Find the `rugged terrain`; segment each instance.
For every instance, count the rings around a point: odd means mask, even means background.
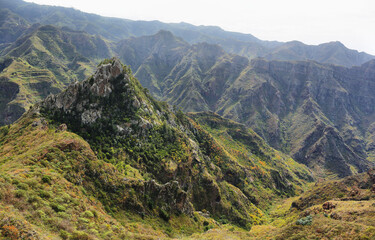
[[[18,119],[24,111],[37,102],[43,99],[50,94],[59,92],[72,82],[84,79],[92,74],[92,70],[100,59],[110,56],[110,50],[104,40],[98,36],[92,36],[82,32],[64,30],[51,26],[40,26],[34,25],[29,32],[18,39],[2,52],[3,58],[0,62],[0,90],[5,93],[0,96],[0,125],[11,123]]]
[[[205,43],[190,45],[175,37],[170,33],[164,31],[152,36],[121,41],[117,51],[125,62],[132,65],[136,75],[154,96],[180,107],[184,111],[213,111],[223,116],[242,123],[252,128],[272,146],[290,155],[298,161],[307,165],[320,177],[341,177],[364,171],[372,166],[372,131],[373,117],[375,70],[374,60],[357,67],[348,68],[309,61],[290,62],[284,61],[269,61],[261,59],[248,60],[247,58],[227,53],[218,46]]]
[[[195,26],[185,23],[173,24],[108,18],[60,7],[43,6],[18,0],[0,0],[0,127],[0,178],[0,239],[163,239],[170,238],[193,239],[371,239],[375,237],[374,224],[374,149],[375,63],[374,56],[348,49],[338,41],[311,46],[295,41],[286,43],[263,41],[251,35],[224,31],[217,27]],[[104,60],[114,55],[118,57]]]
[[[184,24],[171,24],[130,21],[102,17],[64,8],[44,6],[17,1],[3,1],[3,34],[0,91],[5,93],[0,100],[0,124],[7,124],[14,121],[33,104],[50,94],[59,92],[71,82],[81,81],[91,74],[96,64],[102,59],[116,53],[123,62],[130,65],[136,76],[154,97],[179,107],[184,111],[212,111],[252,128],[273,147],[280,150],[313,169],[317,177],[341,177],[365,171],[372,166],[372,128],[372,101],[373,61],[362,64],[373,56],[346,49],[340,42],[330,43],[315,46],[307,46],[299,42],[283,43],[261,41],[251,36],[227,32],[216,28],[196,27]],[[263,46],[248,49],[268,49],[255,54],[238,49],[231,49],[230,44],[239,48],[247,44],[259,44]],[[155,35],[129,38],[124,40],[118,39],[157,32]],[[322,64],[327,62],[346,66],[363,65],[349,68],[332,65]],[[251,59],[258,56],[272,60]],[[278,60],[309,60],[299,62]],[[355,87],[360,81],[362,88]],[[60,27],[40,24],[54,24]]]
[[[164,103],[154,100],[132,75],[130,69],[124,66],[116,59],[103,61],[94,75],[81,83],[74,83],[61,93],[47,97],[44,101],[35,105],[16,122],[1,129],[0,146],[2,185],[1,205],[5,212],[10,208],[13,214],[2,220],[3,235],[14,234],[21,236],[43,236],[49,233],[65,238],[78,238],[82,236],[107,238],[103,233],[105,228],[113,237],[130,236],[141,229],[129,230],[129,221],[139,224],[152,234],[156,232],[162,236],[184,235],[209,229],[221,223],[229,223],[249,230],[252,225],[262,223],[264,214],[274,200],[301,193],[305,185],[313,180],[308,169],[287,156],[271,148],[257,135],[242,125],[226,120],[215,114],[200,113],[192,116],[197,122]],[[114,224],[111,228],[105,227],[108,220]],[[32,204],[27,206],[19,204],[26,201]],[[147,229],[154,223],[155,230]],[[74,199],[83,199],[79,203]],[[182,220],[183,226],[178,224]]]

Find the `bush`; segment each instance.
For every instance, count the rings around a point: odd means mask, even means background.
[[[66,210],[65,207],[59,204],[55,203],[51,203],[50,205],[53,210],[57,212],[64,212]]]
[[[306,216],[308,217],[301,218],[298,220],[296,222],[297,225],[303,225],[303,226],[307,225],[311,225],[312,223],[312,216],[310,215]]]
[[[17,198],[21,198],[26,196],[26,191],[22,190],[18,190],[15,192],[15,195]]]
[[[51,177],[47,175],[44,175],[42,178],[42,182],[44,183],[51,184]]]
[[[169,221],[170,217],[169,215],[165,210],[161,209],[159,211],[159,215],[163,220],[168,221]]]
[[[90,240],[91,238],[87,233],[80,231],[75,231],[74,233],[73,231],[72,238],[70,239],[77,240]]]
[[[51,197],[51,193],[43,190],[40,190],[39,192],[39,196],[42,198],[47,199]]]
[[[60,233],[60,237],[65,240],[66,238],[67,240],[70,236],[70,235],[67,231],[63,230],[61,230]]]
[[[94,218],[94,214],[90,211],[88,210],[86,211],[81,215],[85,218]]]

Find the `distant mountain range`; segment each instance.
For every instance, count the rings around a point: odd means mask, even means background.
[[[332,42],[315,46],[307,45],[296,41],[284,43],[273,41],[263,41],[250,34],[245,34],[225,31],[218,27],[210,26],[196,26],[186,23],[175,23],[169,24],[156,21],[135,21],[123,19],[104,17],[93,14],[85,13],[74,9],[61,7],[49,6],[43,6],[32,3],[28,3],[21,0],[1,0],[0,4],[0,8],[3,12],[0,21],[1,26],[0,37],[3,47],[9,43],[16,40],[28,26],[37,23],[45,25],[49,24],[61,27],[66,27],[78,31],[84,31],[93,35],[100,35],[111,41],[117,41],[131,37],[137,37],[145,35],[152,35],[161,30],[167,30],[191,44],[202,42],[220,45],[225,51],[250,58],[263,57],[269,60],[312,60],[324,63],[328,63],[350,67],[356,65],[360,65],[375,57],[365,53],[347,49],[344,45],[339,42]]]

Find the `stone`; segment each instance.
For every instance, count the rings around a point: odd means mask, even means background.
[[[62,132],[67,130],[67,125],[64,123],[65,124],[61,124],[56,131],[57,132]]]
[[[322,208],[325,210],[330,210],[336,208],[336,205],[338,205],[331,202],[325,202],[324,204],[323,202]]]
[[[341,220],[342,218],[340,215],[335,212],[334,212],[332,213],[331,213],[330,217],[333,219],[337,220]]]

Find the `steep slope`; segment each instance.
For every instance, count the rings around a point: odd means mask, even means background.
[[[0,98],[0,125],[12,123],[30,106],[46,97],[47,95],[61,91],[65,86],[74,81],[82,80],[91,74],[95,65],[99,62],[99,58],[109,56],[110,52],[106,42],[101,38],[97,36],[92,36],[82,32],[77,32],[66,29],[61,29],[51,26],[34,26],[28,30],[29,32],[21,37],[2,52],[3,58],[1,61],[0,75],[1,81],[0,91],[4,92]]]
[[[371,68],[367,67],[370,63],[359,68],[348,69],[340,67],[327,66],[310,62],[301,62],[295,63],[257,60],[252,62],[252,67],[239,78],[228,90],[219,103],[220,107],[218,112],[224,116],[245,123],[267,139],[271,145],[290,153],[297,160],[304,163],[320,172],[321,165],[342,176],[364,170],[371,164],[364,159],[372,152],[366,152],[366,144],[364,139],[367,129],[372,122],[371,117],[373,113],[372,104],[374,98],[371,92],[373,88],[373,76]],[[354,85],[367,86],[362,88],[354,87]],[[356,170],[350,168],[354,166]]]
[[[168,202],[158,210],[172,214],[180,212],[187,214],[191,213],[191,209],[210,212],[215,219],[227,220],[242,227],[249,228],[252,222],[259,222],[262,215],[261,209],[265,209],[273,199],[283,196],[290,196],[300,192],[305,182],[313,180],[305,167],[267,147],[258,137],[252,144],[256,150],[249,148],[245,159],[238,160],[236,156],[226,153],[231,149],[225,149],[208,133],[181,112],[174,113],[166,104],[155,101],[131,74],[127,67],[123,67],[119,61],[115,59],[102,63],[94,76],[81,83],[73,84],[60,94],[50,96],[31,111],[36,113],[40,110],[41,114],[58,125],[66,123],[68,128],[85,138],[99,158],[116,166],[118,171],[143,181],[154,179],[159,184],[169,184],[180,193],[179,198],[183,203],[176,205],[179,210],[175,212]],[[152,205],[138,205],[137,212],[150,213],[154,209]],[[134,198],[129,198],[120,205],[134,208]],[[267,162],[258,172],[253,172],[252,166],[259,165],[259,160]],[[251,136],[247,136],[245,127],[240,130],[245,141],[253,141]],[[262,198],[263,194],[260,188],[269,188],[266,201]],[[272,177],[264,184],[260,178]],[[274,166],[273,161],[280,163]]]
[[[7,8],[16,14],[21,16],[31,24],[36,23],[68,27],[75,30],[84,31],[91,34],[104,36],[111,40],[117,41],[134,36],[135,37],[155,34],[161,30],[171,31],[175,35],[192,44],[203,42],[220,45],[225,51],[243,56],[249,58],[264,57],[268,59],[287,60],[312,60],[351,67],[350,66],[360,65],[369,60],[375,58],[374,56],[348,49],[340,43],[330,43],[313,46],[295,42],[284,43],[275,41],[263,41],[249,34],[245,34],[225,31],[219,27],[211,26],[196,26],[185,23],[175,23],[169,24],[156,21],[134,21],[122,19],[103,17],[97,15],[84,13],[77,10],[67,8],[50,6],[43,6],[18,0],[2,0],[0,8]]]
[[[191,45],[175,37],[169,32],[161,31],[155,35],[129,39],[122,42],[117,49],[119,56],[125,63],[130,65],[143,86],[147,87],[153,95],[159,99],[167,101],[172,104],[177,105],[185,111],[206,111],[215,109],[215,103],[226,89],[230,86],[231,82],[238,77],[241,71],[247,66],[249,62],[246,58],[234,55],[227,54],[222,48],[217,45],[202,43]]]
[[[364,171],[372,165],[373,123],[373,80],[373,61],[369,62],[360,67],[347,68],[310,62],[296,62],[268,61],[257,59],[250,62],[245,58],[225,53],[219,46],[202,43],[189,46],[168,34],[170,45],[180,47],[166,48],[160,42],[160,33],[154,36],[142,37],[144,42],[146,38],[154,48],[150,52],[145,52],[142,58],[137,54],[136,46],[137,38],[132,39],[124,43],[120,56],[130,56],[124,62],[137,62],[134,68],[137,76],[144,85],[149,86],[152,94],[158,98],[180,107],[184,111],[214,111],[225,117],[243,123],[252,128],[270,144],[310,167],[320,176],[345,176]],[[176,56],[174,67],[170,64],[161,74],[156,67],[161,58],[172,53]],[[158,44],[152,43],[154,39],[159,39]],[[185,49],[185,54],[180,54]]]
[[[188,115],[198,123],[214,137],[220,147],[224,149],[230,158],[237,162],[232,164],[238,164],[247,170],[247,177],[245,183],[241,179],[237,179],[230,171],[224,173],[225,179],[230,182],[237,182],[237,185],[244,185],[248,184],[250,188],[249,192],[254,196],[254,201],[260,204],[265,203],[264,199],[270,199],[269,189],[278,191],[282,195],[288,193],[291,189],[289,184],[285,185],[284,179],[296,179],[300,178],[308,181],[312,180],[309,174],[305,172],[302,176],[303,169],[301,164],[297,164],[289,157],[269,147],[255,132],[241,124],[235,122],[221,117],[213,112],[188,113]]]
[[[13,42],[20,36],[28,29],[30,24],[24,19],[16,14],[7,9],[2,9],[1,7],[0,12],[0,50],[1,50]]]

